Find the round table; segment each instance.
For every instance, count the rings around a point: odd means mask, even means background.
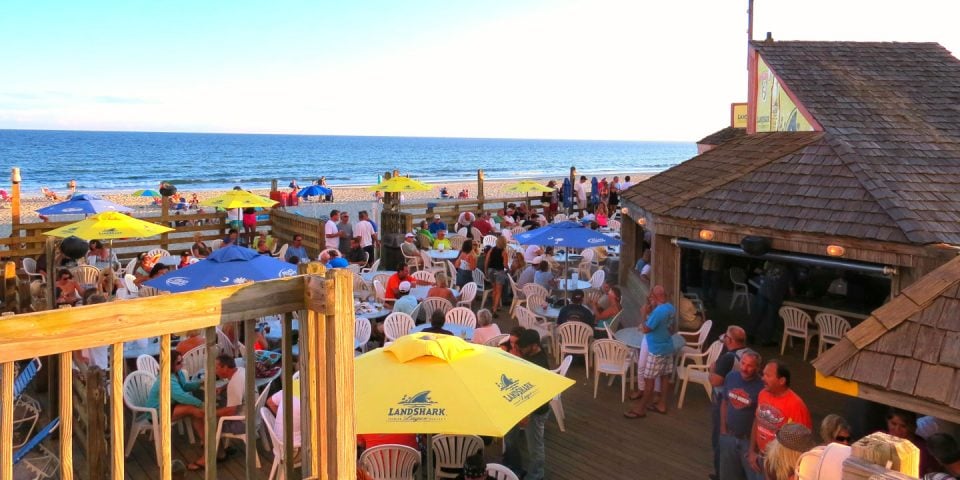
[[[386,275],[393,276],[397,271],[370,271],[372,272],[361,273],[360,275],[364,282],[368,284],[372,284],[375,276],[380,275]]]
[[[384,307],[383,305],[374,303],[369,304],[377,309],[371,312],[366,312],[362,313],[358,311],[355,312],[355,316],[358,318],[364,318],[373,321],[383,318],[390,314],[391,310]]]
[[[156,337],[148,338],[145,346],[136,341],[125,342],[123,351],[125,359],[136,359],[141,355],[159,356],[160,350],[159,338]]]
[[[430,286],[419,286],[411,288],[410,294],[412,295],[420,301],[428,297],[428,291],[434,287]],[[452,289],[453,295],[455,298],[459,298],[460,292],[456,289]]]
[[[170,266],[172,267],[176,267],[180,264],[181,258],[179,255],[174,256],[173,254],[169,256],[165,256],[158,258],[157,263]]]
[[[560,309],[552,306],[547,306],[546,308],[540,307],[534,307],[530,310],[535,314],[546,318],[549,320],[556,320],[559,315]]]
[[[575,264],[580,262],[583,258],[581,254],[569,254],[569,260],[571,264]],[[558,263],[563,264],[567,261],[567,257],[565,253],[559,253],[554,255],[554,258]]]
[[[579,289],[584,290],[590,288],[591,286],[590,282],[582,280],[578,280],[574,281],[566,279],[561,279],[558,284],[557,289],[562,290],[566,290],[570,291]]]
[[[429,249],[431,250],[427,250],[427,254],[434,260],[449,260],[451,261],[457,258],[459,254],[459,250],[453,249],[446,249],[442,251],[433,249]]]
[[[454,335],[469,341],[473,338],[474,329],[469,327],[449,323],[444,325],[444,329],[449,331],[454,334]],[[428,322],[417,326],[412,329],[410,333],[420,332],[431,326]]]
[[[633,327],[629,328],[625,328],[614,332],[614,338],[632,348],[641,349],[643,346],[643,342],[645,335],[639,328]]]

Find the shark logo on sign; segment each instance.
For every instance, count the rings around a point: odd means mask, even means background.
[[[167,285],[181,287],[186,285],[189,283],[189,279],[185,277],[170,277],[165,282]]]
[[[388,422],[435,422],[443,420],[446,415],[446,409],[433,406],[438,403],[430,398],[430,391],[428,390],[411,395],[404,395],[397,403],[398,407],[389,407],[387,414]]]
[[[500,380],[497,384],[503,399],[515,405],[521,405],[535,395],[537,391],[535,385],[530,382],[522,382],[516,379],[511,379],[505,374],[501,374]]]

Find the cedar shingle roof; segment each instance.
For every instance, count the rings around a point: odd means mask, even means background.
[[[943,242],[960,245],[960,62],[935,43],[756,42],[752,45],[826,132],[814,140],[809,133],[753,134],[749,139],[763,139],[768,145],[735,139],[637,185],[623,197],[648,211],[676,217],[809,233],[820,233],[902,243],[926,244]]]
[[[746,129],[744,128],[726,127],[705,137],[697,142],[698,145],[711,145],[716,146],[732,139],[746,135]]]
[[[869,318],[848,332],[840,343],[826,351],[812,363],[820,373],[877,387],[884,390],[921,398],[933,403],[960,410],[960,299],[960,257],[952,260],[918,280],[889,302],[873,312]]]

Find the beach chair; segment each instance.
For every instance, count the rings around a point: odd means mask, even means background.
[[[28,478],[15,467],[21,466],[34,478],[32,479],[53,478],[59,468],[59,459],[54,452],[45,447],[42,443],[60,425],[60,418],[56,417],[20,448],[14,452],[13,461],[15,468],[14,478]]]
[[[51,200],[58,201],[59,197],[55,192],[44,186],[41,186],[40,190],[44,195],[47,200]]]

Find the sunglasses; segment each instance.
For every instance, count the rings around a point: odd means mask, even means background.
[[[848,436],[839,436],[839,435],[834,438],[835,442],[844,443],[849,443],[852,437]]]

